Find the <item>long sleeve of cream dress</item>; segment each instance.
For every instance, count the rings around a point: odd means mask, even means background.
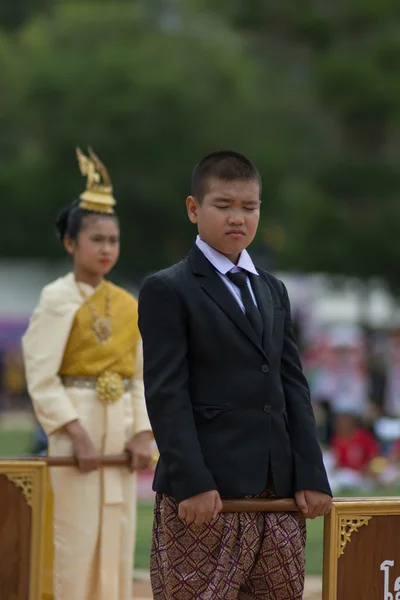
[[[29,327],[22,341],[27,382],[30,395],[36,415],[48,436],[66,424],[78,418],[78,414],[58,375],[74,317],[83,302],[78,293],[74,293],[71,275],[56,281],[43,289],[39,303],[31,318]]]

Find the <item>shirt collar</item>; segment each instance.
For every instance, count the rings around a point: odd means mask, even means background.
[[[225,256],[205,242],[198,235],[196,239],[196,244],[199,249],[219,273],[225,275],[234,268],[239,268],[255,275],[259,275],[250,256],[246,249],[242,251],[237,265],[233,263]]]

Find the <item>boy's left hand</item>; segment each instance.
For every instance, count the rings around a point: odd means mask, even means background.
[[[295,493],[296,502],[300,510],[303,514],[305,518],[313,519],[322,516],[326,516],[330,513],[332,506],[332,498],[327,494],[319,491],[307,490],[302,490]]]
[[[125,445],[125,451],[129,452],[131,457],[130,466],[131,471],[140,470],[151,468],[153,461],[153,438],[151,432],[147,431],[143,431],[134,435]]]

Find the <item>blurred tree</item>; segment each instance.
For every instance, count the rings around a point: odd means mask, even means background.
[[[300,154],[316,151],[313,144],[304,144],[302,139],[307,129],[313,143],[321,141],[321,132],[307,125],[309,106],[300,89],[295,101],[281,102],[289,90],[285,77],[272,69],[261,76],[247,57],[241,39],[218,19],[176,13],[173,21],[168,10],[164,15],[150,10],[151,5],[121,1],[103,4],[100,11],[98,2],[65,2],[57,6],[50,18],[33,21],[14,39],[0,47],[0,78],[7,93],[0,99],[3,161],[0,171],[0,183],[8,199],[7,220],[0,223],[0,253],[13,255],[48,256],[57,251],[53,230],[54,217],[60,207],[74,198],[84,186],[75,163],[74,147],[90,143],[107,164],[115,186],[123,228],[123,248],[121,267],[125,273],[142,273],[178,259],[186,252],[195,232],[187,222],[183,203],[190,189],[190,175],[194,164],[205,153],[223,147],[237,148],[248,154],[259,164],[264,176],[266,205],[273,213],[278,180],[289,162],[298,163]]]
[[[328,2],[324,0],[280,0],[245,2],[241,0],[199,0],[188,4],[180,0],[115,0],[111,3],[67,0],[55,6],[50,16],[34,18],[15,35],[0,38],[0,185],[2,197],[7,199],[7,220],[0,221],[0,254],[46,256],[57,252],[52,223],[57,209],[77,195],[84,185],[76,167],[73,148],[91,143],[109,168],[115,186],[123,228],[122,270],[127,274],[159,268],[183,255],[194,235],[185,217],[184,199],[189,189],[191,167],[202,155],[217,148],[232,147],[249,155],[259,167],[264,180],[262,222],[256,247],[257,255],[281,268],[351,273],[366,277],[381,273],[396,288],[400,249],[396,236],[400,223],[399,187],[400,33],[397,0],[363,0]]]
[[[281,187],[281,217],[286,234],[286,242],[279,256],[281,267],[351,273],[365,277],[374,274],[384,275],[396,291],[400,291],[397,273],[400,260],[400,246],[397,242],[397,234],[400,224],[400,204],[398,200],[400,185],[400,147],[399,143],[400,89],[400,18],[397,0],[357,0],[350,3],[342,0],[332,3],[325,0],[306,0],[298,4],[289,0],[253,1],[200,0],[201,9],[217,11],[247,37],[254,58],[268,69],[272,59],[286,71],[308,82],[310,93],[325,118],[333,126],[325,129],[329,136],[326,142],[327,153],[316,164],[311,175],[309,170],[294,176],[289,169]]]
[[[0,5],[0,30],[3,29],[11,31],[18,29],[20,27],[28,20],[39,13],[48,12],[53,4],[54,0],[1,0]]]
[[[181,31],[172,32],[157,23],[146,21],[139,6],[130,2],[103,3],[100,11],[98,2],[60,2],[51,18],[33,21],[21,31],[17,39],[11,39],[0,48],[0,72],[6,94],[1,100],[2,153],[4,157],[0,173],[0,184],[9,200],[6,220],[0,224],[0,250],[2,254],[41,256],[56,252],[53,222],[59,208],[74,198],[84,188],[84,180],[79,175],[74,154],[74,146],[91,144],[107,164],[115,186],[123,228],[123,250],[121,266],[126,272],[144,271],[161,266],[185,253],[191,234],[184,215],[184,198],[189,189],[191,168],[200,155],[220,145],[230,146],[247,134],[245,106],[251,95],[252,66],[243,56],[239,39],[229,30],[209,28],[207,39],[188,22]]]

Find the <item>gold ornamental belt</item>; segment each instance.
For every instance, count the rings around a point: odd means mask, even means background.
[[[76,376],[62,376],[61,381],[65,387],[72,387],[95,390],[98,398],[103,404],[113,404],[119,400],[124,393],[131,390],[133,384],[132,380],[128,378],[124,379],[119,374],[112,371],[105,371],[98,377]]]

